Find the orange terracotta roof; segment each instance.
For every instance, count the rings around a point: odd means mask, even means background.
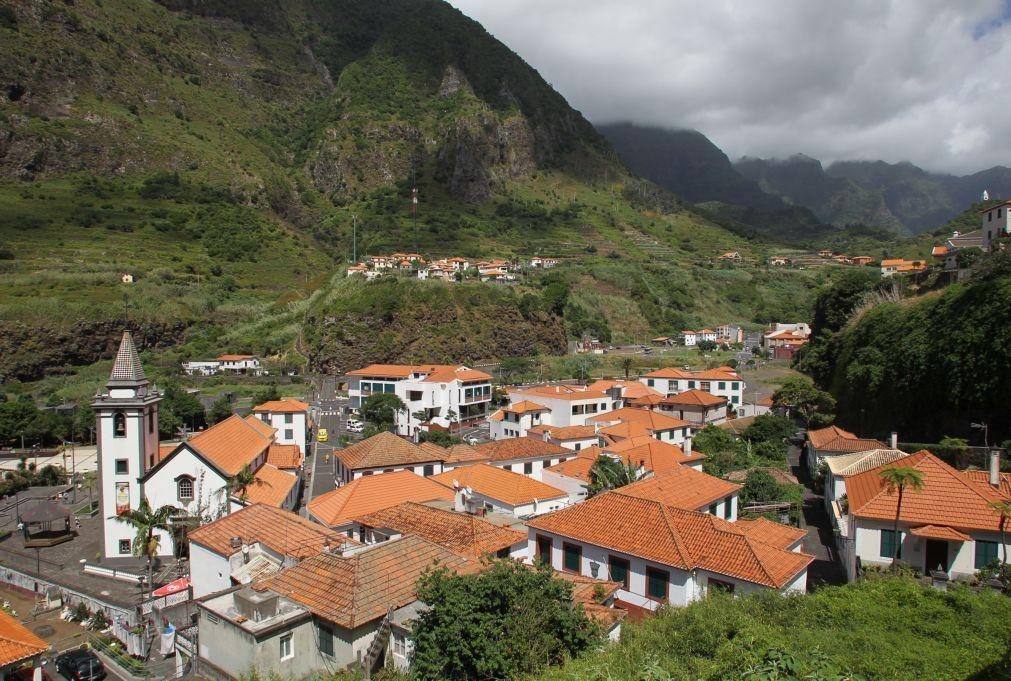
[[[651,431],[660,431],[686,428],[692,426],[689,422],[649,410],[626,407],[586,418],[588,423],[609,424],[622,423],[638,425]]]
[[[924,526],[916,527],[910,529],[910,534],[921,537],[951,541],[963,542],[972,540],[971,536],[958,531],[949,527],[930,525]]]
[[[411,465],[442,460],[433,457],[432,453],[424,451],[414,444],[390,432],[383,432],[336,452],[335,456],[348,468],[352,470],[367,468]]]
[[[815,449],[825,451],[863,451],[888,448],[885,444],[877,440],[860,438],[855,435],[836,426],[830,426],[825,428],[808,432],[808,439]]]
[[[473,447],[490,461],[504,461],[534,458],[547,458],[559,455],[571,455],[571,451],[553,443],[543,441],[542,439],[522,437],[523,438],[511,438],[478,444]]]
[[[598,495],[582,503],[528,520],[529,527],[642,558],[686,571],[701,569],[773,588],[783,588],[814,560],[813,556],[784,550],[749,536],[733,524],[705,513],[680,509],[655,501],[635,497],[618,490]]]
[[[579,451],[576,457],[559,463],[546,469],[544,469],[560,475],[579,480],[587,484],[591,482],[590,471],[597,459],[603,452],[599,447],[593,446]]]
[[[442,461],[447,464],[454,464],[474,462],[487,460],[487,456],[477,451],[473,446],[466,444],[456,444],[445,448],[431,442],[424,442],[419,445],[420,449],[437,460]]]
[[[298,477],[287,471],[282,470],[273,465],[266,463],[256,471],[255,477],[262,484],[253,484],[245,489],[245,501],[249,503],[260,503],[277,507],[282,507],[291,490],[298,481]]]
[[[232,537],[240,537],[242,542],[249,544],[258,543],[280,555],[289,555],[299,559],[321,553],[327,540],[335,548],[346,542],[353,544],[357,542],[318,523],[313,522],[294,513],[271,506],[256,503],[188,532],[188,540],[226,557],[240,550],[231,546]]]
[[[264,436],[272,439],[276,432],[276,429],[271,426],[258,417],[252,414],[250,414],[245,417],[245,421],[248,423]]]
[[[740,491],[742,485],[737,485],[685,466],[678,466],[670,470],[657,472],[652,476],[621,488],[623,493],[641,498],[658,501],[667,505],[690,510],[697,510]]]
[[[419,536],[459,554],[475,558],[480,558],[526,541],[527,533],[494,524],[472,515],[440,509],[413,502],[406,502],[355,519],[359,524],[374,528],[389,528],[405,535],[410,534]]]
[[[548,433],[550,438],[558,440],[571,440],[593,438],[596,434],[596,428],[593,426],[553,426],[541,424],[528,429],[528,438],[532,432],[535,436],[542,437],[544,433]]]
[[[516,394],[527,395],[535,397],[566,400],[584,400],[606,398],[605,393],[597,390],[589,390],[580,386],[558,385],[543,385],[541,386],[533,386],[520,390],[514,391]]]
[[[524,400],[504,407],[502,411],[519,414],[522,414],[530,412],[550,411],[550,409],[544,406],[528,400]]]
[[[691,378],[699,380],[734,381],[744,380],[731,369],[722,367],[693,374]]]
[[[666,397],[662,400],[662,404],[680,405],[712,407],[725,405],[729,400],[725,397],[719,397],[705,391],[695,389]]]
[[[946,464],[926,450],[850,477],[845,481],[851,516],[862,518],[895,521],[898,493],[887,491],[880,475],[882,470],[895,467],[910,467],[919,471],[924,477],[924,489],[920,491],[906,490],[903,496],[900,521],[913,525],[936,525],[954,528],[999,531],[999,515],[988,505],[994,501],[1007,501],[1010,497],[985,484],[980,484],[974,476],[968,476]]]
[[[965,478],[974,484],[987,486],[986,487],[992,489],[989,483],[989,473],[985,470],[967,470],[961,472]],[[1007,473],[1000,473],[1000,481],[998,486],[1001,493],[1011,498],[1011,474]]]
[[[273,465],[280,469],[296,469],[302,465],[303,457],[297,444],[272,444],[269,448],[266,463]]]
[[[335,527],[347,524],[357,517],[408,501],[422,502],[436,500],[453,501],[453,493],[431,479],[419,476],[410,471],[402,470],[389,473],[360,477],[343,486],[312,499],[307,506],[309,514],[327,526]]]
[[[906,261],[903,259],[884,259],[880,262],[882,266],[895,266],[904,264]]]
[[[658,393],[654,395],[646,395],[629,400],[629,405],[639,408],[648,408],[661,403],[664,398],[665,397]]]
[[[186,444],[200,453],[214,465],[227,475],[235,475],[245,466],[250,464],[266,450],[271,443],[271,438],[265,436],[261,430],[238,415],[234,415],[191,437]]]
[[[621,440],[627,440],[640,437],[652,437],[652,431],[644,425],[633,423],[619,423],[600,429],[598,434],[610,442],[615,442]]]
[[[599,380],[588,385],[588,389],[596,391],[605,392],[615,387],[621,388],[621,397],[631,400],[642,397],[660,395],[659,392],[639,381],[635,380]]]
[[[272,591],[303,605],[319,618],[347,629],[352,629],[383,617],[389,607],[399,608],[416,600],[416,583],[423,573],[434,566],[456,570],[467,567],[474,570],[475,564],[443,547],[416,536],[406,536],[395,540],[387,541],[345,557],[330,553],[318,554],[253,586],[258,591]]]
[[[643,464],[647,471],[660,472],[673,470],[681,465],[702,460],[706,458],[701,452],[693,451],[691,455],[687,455],[680,446],[667,442],[660,441],[649,435],[640,435],[606,445],[602,448],[605,452],[619,456],[627,462],[636,465]]]
[[[423,380],[426,382],[448,383],[454,380],[465,381],[490,381],[492,377],[488,374],[479,370],[472,369],[462,366],[445,366],[443,367],[437,367]]]
[[[396,378],[400,379],[406,378],[412,374],[413,367],[405,365],[379,364],[372,364],[360,369],[349,371],[347,375],[356,376],[370,376]]]
[[[491,376],[487,373],[460,365],[407,365],[373,364],[363,368],[347,372],[352,376],[371,376],[401,379],[407,378],[416,373],[426,375],[422,380],[429,382],[449,382],[455,380],[467,381],[490,380]]]
[[[268,401],[253,408],[253,412],[295,413],[308,411],[308,404],[293,398],[285,398],[281,400]]]
[[[159,461],[167,456],[178,447],[178,443],[176,444],[166,444],[159,445],[158,460]]]
[[[504,420],[504,409],[500,409],[492,413],[489,417],[489,421],[494,421],[499,422]]]
[[[806,532],[802,529],[769,520],[765,518],[737,520],[736,526],[749,536],[770,545],[784,549],[790,549],[796,544],[807,536]]]
[[[665,367],[649,373],[645,374],[645,377],[650,378],[675,379],[689,379],[693,377],[692,373],[672,367]],[[695,332],[683,332],[692,334]]]
[[[47,651],[51,646],[6,612],[0,611],[0,668],[22,662]]]
[[[256,355],[240,354],[228,354],[217,357],[216,361],[226,362],[227,361],[240,361],[246,359],[252,359],[256,357]]]
[[[567,496],[566,492],[529,477],[488,464],[479,463],[454,469],[431,477],[431,479],[445,486],[450,491],[457,484],[462,487],[468,487],[478,494],[513,506],[531,503],[536,500],[543,501]]]

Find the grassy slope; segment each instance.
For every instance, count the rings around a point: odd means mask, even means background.
[[[735,598],[710,598],[685,608],[675,608],[639,626],[627,625],[619,644],[540,675],[545,680],[579,679],[583,680],[664,679],[692,681],[739,678],[748,670],[760,664],[766,651],[775,650],[794,657],[799,663],[793,674],[753,678],[838,678],[826,672],[857,674],[866,679],[917,679],[948,680],[1004,678],[1009,669],[1007,641],[1011,635],[1011,600],[992,592],[976,594],[965,588],[946,593],[924,588],[908,580],[887,580],[824,588],[802,597],[782,597],[776,594]],[[814,673],[824,663],[823,675]]]
[[[405,1],[384,6],[349,3],[264,5],[244,18],[254,25],[173,12],[146,0],[105,0],[101,5],[41,2],[33,9],[18,8],[16,26],[0,26],[5,47],[0,64],[26,92],[16,101],[0,100],[0,130],[12,139],[0,166],[0,243],[13,259],[0,261],[0,315],[4,320],[62,325],[80,318],[196,321],[179,356],[197,356],[241,348],[295,362],[306,350],[302,328],[311,293],[323,284],[321,299],[346,289],[326,283],[351,255],[352,214],[358,216],[358,254],[419,248],[425,255],[522,258],[537,254],[562,256],[573,303],[604,318],[616,343],[729,320],[752,324],[807,315],[813,290],[835,277],[835,271],[783,272],[763,268],[771,248],[720,227],[670,201],[631,203],[626,192],[635,185],[589,128],[542,79],[478,27],[440,3]],[[491,200],[464,203],[450,191],[456,141],[480,137],[488,128],[509,137],[517,158],[488,167]],[[185,190],[153,198],[142,198],[143,183],[164,170],[178,174]],[[463,70],[464,85],[453,95],[437,95],[446,62]],[[714,257],[727,250],[740,250],[748,266],[715,266]],[[251,239],[263,246],[222,258],[221,245]],[[244,12],[251,7],[208,2],[199,11]],[[422,190],[417,224],[410,216],[410,187]],[[541,289],[536,276],[518,286],[517,295]],[[138,275],[132,287],[117,282],[122,270]],[[524,145],[523,126],[529,124],[537,143]]]

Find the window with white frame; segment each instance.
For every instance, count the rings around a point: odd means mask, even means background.
[[[279,639],[279,651],[281,660],[286,660],[294,658],[293,637],[292,633],[283,634]]]

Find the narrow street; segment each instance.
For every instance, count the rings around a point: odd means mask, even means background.
[[[807,537],[804,542],[804,552],[815,556],[815,560],[808,569],[808,589],[815,588],[824,585],[834,585],[846,583],[845,572],[840,563],[834,543],[831,522],[825,509],[823,496],[819,490],[815,492],[812,478],[805,466],[800,463],[801,448],[791,445],[788,451],[788,461],[792,471],[803,486],[803,503],[801,527],[807,531]]]
[[[348,400],[338,396],[336,378],[324,375],[321,380],[319,392],[315,395],[311,405],[315,424],[314,435],[321,428],[326,429],[328,433],[328,442],[319,442],[314,439],[310,446],[313,455],[307,462],[311,477],[307,482],[301,515],[306,516],[305,508],[312,499],[335,489],[334,475],[335,465],[333,453],[339,446],[339,439],[344,433],[344,417],[343,412]]]

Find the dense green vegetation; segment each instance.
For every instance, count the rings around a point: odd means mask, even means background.
[[[49,327],[85,320],[181,322],[190,352],[243,350],[298,360],[301,318],[307,299],[322,286],[331,293],[330,277],[351,255],[416,249],[431,257],[457,255],[522,259],[534,254],[561,256],[566,264],[558,278],[523,282],[534,296],[561,279],[569,290],[559,314],[569,337],[587,334],[620,343],[689,325],[804,317],[817,290],[834,278],[835,273],[775,272],[762,267],[769,247],[714,224],[651,185],[629,177],[604,141],[537,73],[473,22],[445,3],[413,0],[384,3],[258,3],[112,0],[71,6],[45,1],[37,14],[15,5],[1,28],[0,69],[11,75],[10,96],[0,101],[0,131],[9,140],[0,171],[0,311],[4,320]],[[745,253],[749,267],[716,266],[712,259],[727,249]],[[411,218],[410,188],[420,189],[418,216]],[[120,284],[122,272],[134,274],[136,284]],[[51,357],[31,375],[60,363]]]
[[[440,569],[423,576],[418,585],[418,598],[431,607],[420,614],[414,629],[415,650],[412,667],[412,679],[460,681],[482,679],[514,679],[534,673],[548,665],[558,664],[599,644],[602,637],[598,628],[572,600],[572,584],[556,577],[549,566],[531,568],[512,561],[496,561],[477,574],[456,575]]]
[[[980,433],[970,430],[970,422],[990,423],[989,442],[998,442],[1011,436],[1005,425],[1011,422],[1011,412],[1002,396],[1011,379],[1011,361],[1006,349],[1011,341],[1011,260],[1006,253],[998,253],[981,261],[971,280],[912,297],[894,283],[873,287],[851,279],[819,296],[815,311],[813,341],[798,357],[797,365],[836,397],[840,423],[867,433],[898,430],[905,440],[932,442],[948,435],[979,438]]]
[[[903,681],[907,679],[957,680],[1005,678],[1011,669],[1008,642],[1011,638],[1011,600],[993,592],[976,593],[964,586],[945,593],[930,589],[907,579],[882,579],[835,587],[825,587],[809,595],[785,597],[772,593],[739,597],[712,597],[683,608],[672,608],[638,626],[624,624],[621,643],[597,654],[587,655],[537,677],[546,680],[617,680],[662,679],[693,681],[714,679],[875,679]]]

